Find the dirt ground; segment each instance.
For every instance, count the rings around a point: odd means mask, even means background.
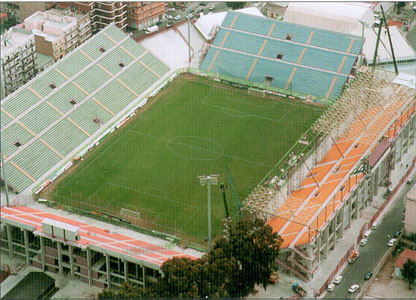
[[[400,298],[415,299],[416,297],[416,291],[414,286],[412,290],[408,290],[408,284],[406,281],[394,278],[392,275],[394,271],[394,265],[398,257],[390,257],[377,275],[377,276],[369,288],[365,296],[367,298],[389,298],[396,299]]]

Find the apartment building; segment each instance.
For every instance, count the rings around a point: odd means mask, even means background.
[[[57,2],[44,2],[33,1],[29,2],[2,2],[2,10],[11,14],[16,17],[17,22],[22,22],[28,17],[34,13],[38,11],[45,11],[55,6]]]
[[[142,29],[146,27],[153,24],[162,19],[165,13],[165,2],[127,2],[127,13],[128,11],[127,17],[128,27],[134,29]]]
[[[127,13],[126,4],[123,2],[70,2],[68,4],[80,13],[89,14],[92,24],[93,31],[96,32],[107,26],[108,24],[113,23],[122,30],[127,26]]]
[[[55,61],[59,60],[82,43],[92,35],[91,27],[91,23],[88,15],[77,14],[69,10],[63,10],[53,9],[46,12],[37,12],[24,20],[24,28],[33,32],[35,38],[36,50],[40,53],[53,57]]]
[[[1,89],[0,93],[2,99],[16,90],[35,76],[37,72],[37,65],[36,61],[37,57],[35,45],[34,35],[30,31],[18,28],[11,28],[0,37],[1,47]]]
[[[92,27],[91,20],[89,16],[89,14],[83,14],[79,13],[72,8],[61,9],[57,7],[49,10],[48,9],[48,13],[58,16],[63,17],[68,16],[76,18],[78,28],[78,45],[75,46],[81,45],[81,44],[92,36]]]
[[[96,31],[100,30],[110,23],[114,23],[121,29],[128,27],[134,29],[142,29],[147,26],[151,25],[162,19],[165,13],[165,2],[70,2],[69,5],[80,12],[89,14],[93,24],[93,30]]]

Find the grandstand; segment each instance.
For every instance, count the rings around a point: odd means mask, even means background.
[[[110,124],[121,118],[127,107],[136,105],[146,96],[144,92],[171,70],[147,50],[133,40],[114,25],[109,25],[88,41],[15,92],[1,101],[1,152],[3,156],[8,185],[17,192],[21,192],[40,179],[52,168],[62,161],[68,161],[75,150],[83,143],[90,141]]]
[[[361,37],[332,32],[310,27],[287,23],[272,19],[259,17],[231,11],[226,16],[200,67],[203,70],[245,80],[249,82],[261,83],[310,96],[320,99],[333,100],[337,98],[347,80],[351,78],[352,66],[356,61],[361,48]]]
[[[301,153],[292,153],[291,174],[281,174],[279,167],[269,177],[272,181],[267,180],[257,187],[247,199],[244,206],[251,211],[269,216],[268,224],[283,238],[282,248],[289,250],[281,259],[282,265],[286,261],[285,267],[290,268],[305,278],[310,279],[316,274],[320,261],[327,256],[328,250],[335,245],[336,240],[343,237],[343,231],[376,194],[380,184],[390,181],[389,172],[415,142],[416,106],[416,98],[413,90],[407,87],[392,83],[396,74],[375,70],[364,69],[335,103],[312,127],[312,131],[319,135],[322,141],[325,137],[331,142],[323,154],[324,142],[309,157]],[[289,186],[290,177],[298,177],[296,186]],[[383,155],[389,151],[391,155]]]
[[[162,274],[161,267],[165,261],[175,257],[194,259],[201,257],[202,253],[190,249],[184,250],[165,241],[160,239],[148,237],[130,230],[123,230],[123,233],[114,232],[111,225],[100,228],[96,226],[96,220],[71,216],[67,217],[51,212],[47,209],[40,210],[32,207],[21,206],[5,207],[0,208],[2,226],[1,245],[1,250],[9,253],[10,257],[17,256],[25,256],[27,264],[39,269],[64,276],[78,277],[82,282],[102,288],[111,288],[120,287],[124,281],[134,284],[145,286],[150,283],[154,283]],[[47,229],[52,225],[53,229]]]

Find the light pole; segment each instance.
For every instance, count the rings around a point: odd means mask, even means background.
[[[207,175],[209,176],[201,175],[203,176],[198,176],[201,186],[203,186],[207,183],[208,191],[208,241],[209,249],[211,249],[211,201],[210,186],[211,184],[216,185],[218,182],[218,176],[220,175]]]
[[[363,54],[364,38],[364,27],[366,23],[364,20],[360,19],[359,21],[362,25],[362,29],[361,44],[361,50],[360,63],[360,67],[362,66],[363,62]]]

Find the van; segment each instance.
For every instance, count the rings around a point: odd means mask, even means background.
[[[363,238],[368,239],[372,232],[371,230],[368,230],[364,233]]]
[[[151,33],[155,32],[159,30],[159,28],[156,24],[155,26],[153,26],[147,29],[145,33],[147,35]]]
[[[373,222],[373,223],[371,227],[372,230],[375,230],[377,226],[377,221]]]

